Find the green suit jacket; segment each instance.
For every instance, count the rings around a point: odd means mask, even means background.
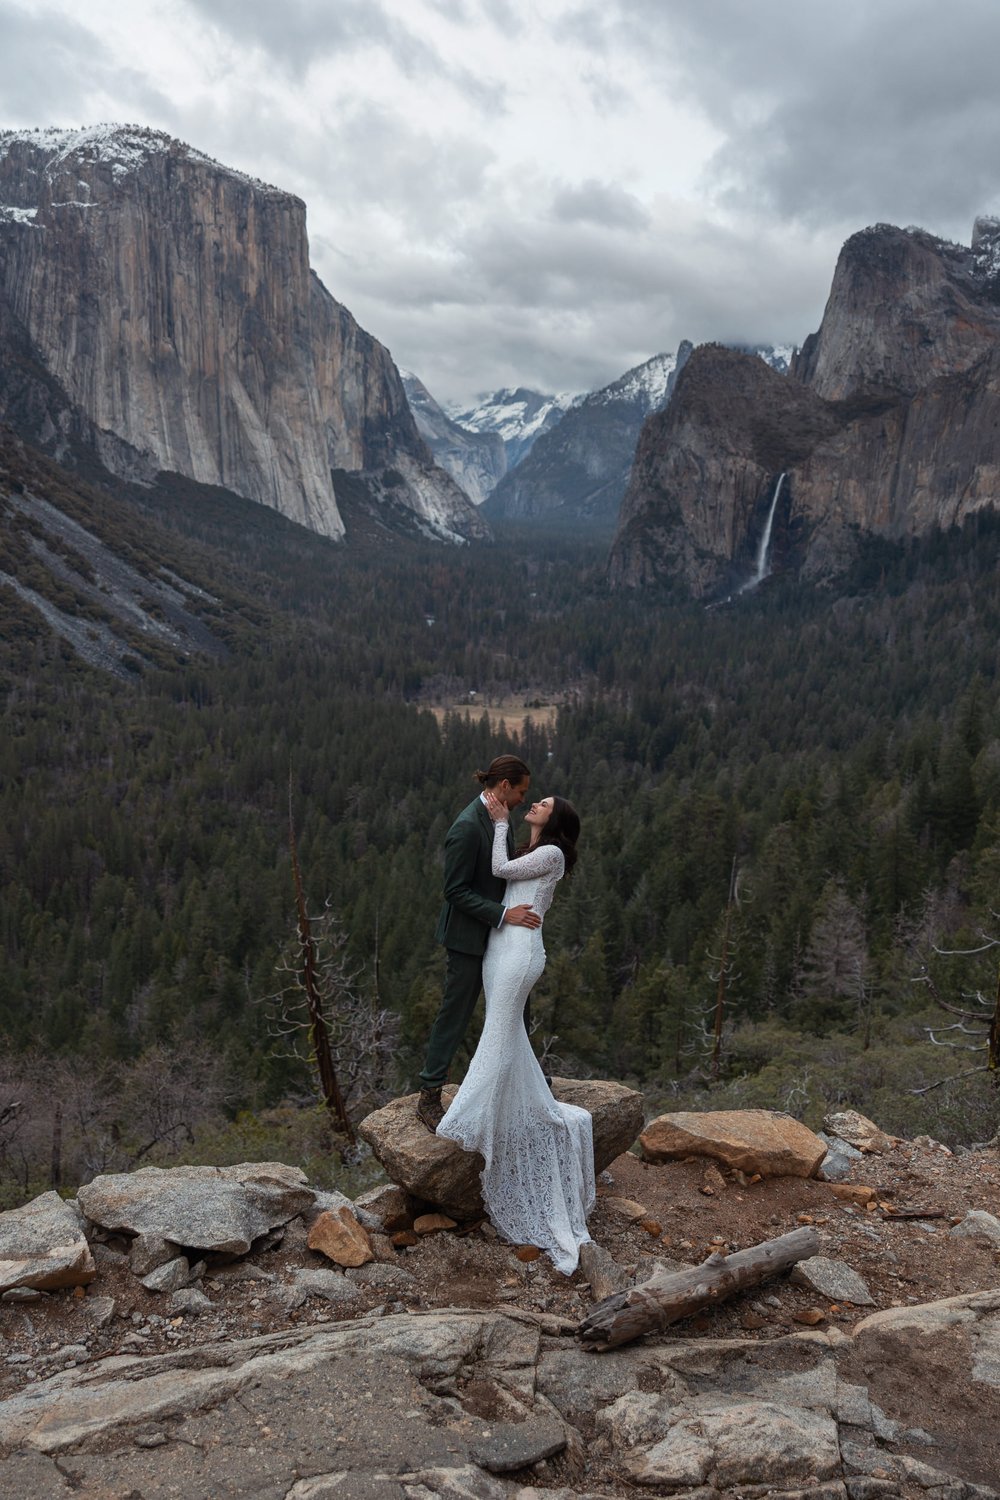
[[[477,797],[453,822],[445,840],[444,900],[435,935],[437,941],[456,951],[481,956],[485,951],[490,929],[498,927],[502,921],[505,880],[492,874],[492,856],[494,825],[481,799]],[[508,856],[513,854],[513,836],[508,825],[507,842]]]

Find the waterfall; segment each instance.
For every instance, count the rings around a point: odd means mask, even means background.
[[[783,471],[777,480],[763,531],[759,542],[755,564],[755,573],[739,588],[738,593],[747,592],[757,587],[769,574],[768,560],[774,516],[786,475]]]

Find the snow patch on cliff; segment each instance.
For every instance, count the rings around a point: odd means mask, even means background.
[[[39,151],[47,157],[45,168],[47,176],[72,158],[109,166],[117,182],[144,166],[151,158],[173,154],[210,167],[232,178],[245,182],[256,190],[287,197],[293,196],[273,186],[221,163],[164,132],[141,126],[105,122],[92,126],[75,129],[43,128],[0,131],[0,156],[7,154],[13,146],[26,145]]]
[[[972,248],[975,271],[979,277],[986,281],[993,281],[1000,273],[1000,219],[992,216],[980,216],[975,221],[972,239]]]
[[[670,378],[677,366],[677,353],[660,353],[638,366],[630,370],[617,380],[586,398],[586,402],[598,405],[621,401],[639,405],[647,412],[658,410],[665,402],[670,389]]]

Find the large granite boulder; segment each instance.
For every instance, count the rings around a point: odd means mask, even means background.
[[[825,1143],[802,1123],[784,1113],[755,1109],[743,1111],[678,1112],[661,1115],[642,1131],[640,1141],[645,1159],[655,1163],[699,1156],[709,1157],[729,1167],[765,1177],[784,1176],[813,1177],[828,1152]]]
[[[873,1122],[855,1110],[846,1110],[828,1114],[824,1119],[824,1126],[828,1133],[862,1153],[882,1154],[892,1148],[892,1139]]]
[[[132,1173],[98,1177],[78,1191],[78,1202],[88,1218],[108,1230],[159,1236],[177,1246],[245,1255],[256,1238],[309,1209],[315,1197],[300,1169],[279,1163],[261,1162],[222,1167],[190,1166],[167,1169],[148,1167]]]
[[[371,1147],[390,1178],[413,1196],[440,1207],[461,1220],[476,1218],[484,1213],[479,1178],[484,1165],[480,1155],[464,1152],[455,1143],[431,1134],[416,1115],[417,1094],[399,1098],[366,1117],[358,1127],[359,1134]],[[641,1094],[615,1082],[553,1078],[552,1088],[555,1099],[588,1109],[593,1119],[595,1171],[600,1172],[633,1144],[642,1127],[643,1103]],[[443,1100],[447,1105],[458,1091],[453,1085],[443,1089]]]
[[[18,1286],[46,1290],[87,1284],[96,1277],[96,1269],[78,1214],[53,1191],[48,1191],[20,1208],[0,1213],[0,1293]]]

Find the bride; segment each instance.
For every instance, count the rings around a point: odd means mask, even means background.
[[[542,930],[505,924],[491,931],[483,965],[486,1012],[482,1036],[465,1078],[435,1133],[483,1156],[482,1189],[485,1208],[494,1227],[512,1243],[534,1245],[548,1253],[557,1269],[569,1276],[577,1267],[580,1245],[590,1240],[585,1220],[595,1201],[592,1119],[587,1110],[555,1101],[532,1050],[522,1020],[525,1000],[546,966]],[[524,818],[531,831],[529,845],[511,859],[507,852],[508,808],[488,792],[483,796],[494,825],[492,874],[508,881],[504,905],[529,904],[541,918],[552,903],[556,883],[575,865],[580,819],[570,803],[556,796],[534,803]]]

